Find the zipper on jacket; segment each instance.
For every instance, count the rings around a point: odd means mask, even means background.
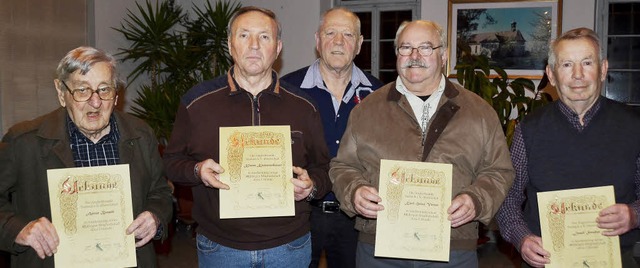
[[[252,94],[252,104],[253,108],[252,125],[256,126],[259,125],[260,119],[260,106],[258,98],[258,96],[254,96]]]

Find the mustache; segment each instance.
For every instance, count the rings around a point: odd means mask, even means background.
[[[415,67],[419,67],[426,68],[428,67],[426,63],[419,59],[410,59],[410,60],[403,64],[402,67],[402,68]]]

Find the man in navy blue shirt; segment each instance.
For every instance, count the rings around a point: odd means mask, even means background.
[[[361,100],[374,90],[384,85],[379,80],[355,66],[353,60],[360,51],[363,40],[360,30],[360,21],[357,15],[345,8],[339,7],[328,10],[322,15],[320,26],[315,34],[317,50],[320,56],[313,64],[286,75],[280,79],[300,88],[313,98],[321,114],[324,130],[325,140],[329,149],[331,157],[335,157],[351,111]],[[354,227],[354,220],[339,210],[339,205],[334,194],[331,192],[312,203],[313,207],[311,218],[312,256],[310,267],[317,267],[323,250],[325,250],[328,267],[355,267],[355,258],[358,234]]]

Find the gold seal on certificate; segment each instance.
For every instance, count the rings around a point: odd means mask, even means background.
[[[50,203],[53,223],[60,239],[60,243],[54,258],[56,267],[133,267],[137,265],[135,246],[135,239],[133,235],[126,235],[126,229],[133,219],[129,165],[111,165],[94,167],[53,169],[47,170]]]
[[[376,229],[375,256],[436,261],[449,261],[451,223],[448,219],[447,210],[451,203],[452,185],[452,164],[447,164],[388,160],[382,159],[380,167],[379,192],[382,199],[381,204],[386,208],[378,213]]]
[[[289,126],[248,126],[244,127],[220,127],[220,164],[226,171],[220,175],[220,180],[230,186],[230,190],[220,190],[220,219],[235,218],[295,216],[295,205],[293,185],[290,180],[293,176],[292,165],[291,133]]]
[[[614,190],[612,186],[603,186],[568,190],[541,192],[537,193],[543,246],[551,254],[550,263],[544,267],[606,267],[610,268],[621,267],[621,258],[618,236],[605,236],[601,234],[604,230],[597,227],[596,219],[600,210],[615,204]]]

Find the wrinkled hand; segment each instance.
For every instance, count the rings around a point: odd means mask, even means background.
[[[600,211],[599,215],[596,220],[598,227],[606,230],[601,233],[606,236],[612,236],[621,235],[636,227],[637,225],[637,219],[635,211],[627,204],[615,204]]]
[[[224,169],[217,163],[211,159],[207,159],[196,164],[200,166],[198,177],[202,180],[203,184],[207,187],[222,189],[228,190],[231,188],[225,184],[220,181],[220,174],[224,172]]]
[[[310,178],[306,169],[294,166],[292,171],[296,174],[296,178],[292,178],[291,181],[294,186],[294,197],[295,201],[300,201],[307,198],[312,191],[314,183]]]
[[[447,219],[451,221],[451,227],[455,228],[467,223],[474,219],[476,216],[475,206],[473,202],[471,197],[467,194],[460,194],[453,199],[450,206],[447,211],[449,215]]]
[[[140,214],[137,217],[129,226],[126,230],[126,235],[134,234],[137,241],[136,243],[136,247],[140,247],[144,245],[152,239],[155,235],[158,227],[160,223],[157,217],[152,213],[148,211],[145,211]]]
[[[47,256],[51,256],[57,252],[57,247],[59,244],[59,238],[53,225],[45,216],[30,222],[20,231],[15,240],[15,243],[33,248],[41,259],[43,259]]]
[[[377,218],[378,211],[384,210],[384,206],[377,204],[382,201],[376,188],[369,186],[361,186],[355,191],[354,202],[354,207],[357,213],[365,217],[370,218]]]
[[[523,260],[533,267],[541,268],[545,265],[550,263],[550,253],[542,248],[542,240],[540,236],[529,235],[523,239],[523,241],[520,250]]]

